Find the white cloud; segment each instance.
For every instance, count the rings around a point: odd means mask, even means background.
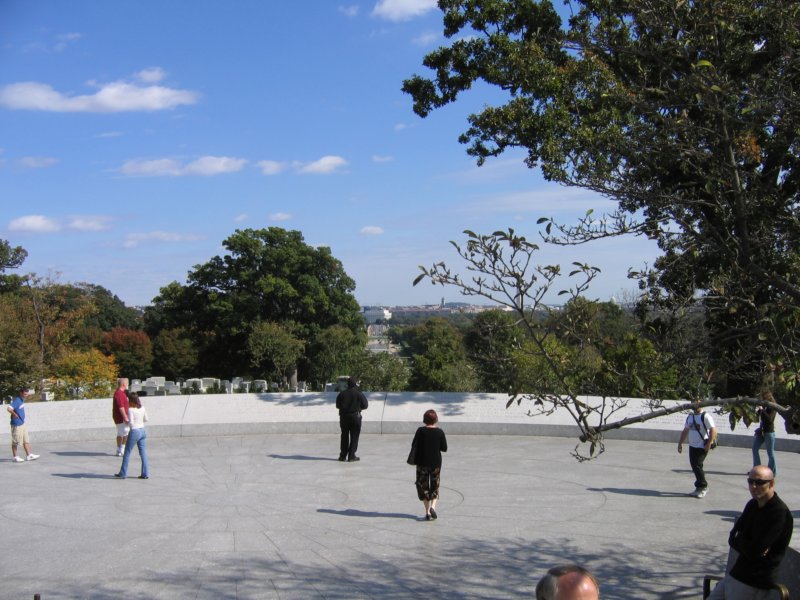
[[[123,133],[119,131],[111,131],[107,132],[103,132],[95,135],[94,137],[97,138],[110,138],[119,137],[123,135]]]
[[[535,213],[535,216],[548,216],[556,214],[584,215],[587,210],[592,209],[599,212],[613,210],[615,203],[593,192],[581,189],[559,186],[547,185],[539,189],[533,189],[528,191],[491,196],[465,205],[463,211],[484,214],[500,214],[507,213],[526,214]]]
[[[281,162],[269,160],[262,160],[257,163],[257,165],[261,170],[262,174],[270,176],[278,174],[285,170],[287,166],[285,162]]]
[[[384,228],[377,226],[365,226],[359,231],[363,235],[380,235],[384,233]]]
[[[171,109],[177,106],[195,104],[200,96],[195,92],[154,85],[142,86],[121,81],[100,85],[96,94],[86,95],[74,95],[64,94],[53,89],[50,85],[36,82],[24,82],[12,84],[0,88],[0,105],[13,110],[34,110],[56,112],[110,113],[119,112],[152,111]]]
[[[98,216],[86,215],[84,216],[75,216],[71,217],[67,225],[68,228],[80,231],[103,231],[109,229],[111,218],[106,216]]]
[[[126,161],[120,169],[120,172],[129,176],[181,176],[182,167],[178,161],[174,159],[156,159],[154,160],[136,160]]]
[[[392,162],[395,158],[392,156],[373,155],[372,160],[377,163],[381,163]]]
[[[123,244],[127,248],[131,248],[136,247],[143,243],[170,243],[190,241],[195,241],[205,239],[202,235],[184,234],[160,231],[154,231],[146,233],[132,233],[127,235]]]
[[[396,125],[395,123],[394,130],[397,131],[401,131],[409,127],[408,126],[408,125],[404,123],[397,123]]]
[[[166,73],[161,67],[149,67],[136,73],[136,77],[141,81],[147,83],[157,83],[166,77]]]
[[[420,16],[436,8],[437,4],[436,0],[379,0],[372,12],[374,16],[392,21],[401,21],[408,20],[414,17]]]
[[[186,165],[183,174],[209,176],[240,171],[248,162],[246,159],[227,157],[204,156]]]
[[[147,177],[170,176],[174,177],[191,175],[210,176],[240,171],[247,163],[246,159],[227,157],[204,156],[184,165],[176,159],[167,158],[148,160],[134,160],[126,161],[120,169],[121,174],[129,176]]]
[[[75,32],[68,33],[56,35],[56,42],[53,48],[55,52],[61,52],[67,49],[70,44],[77,41],[82,38],[82,34]]]
[[[343,157],[329,155],[323,157],[316,161],[309,163],[294,163],[298,173],[303,174],[330,174],[335,172],[349,164]]]
[[[64,42],[72,41],[76,41],[82,38],[82,34],[75,32],[69,32],[71,33],[60,34],[56,35],[56,40]]]
[[[279,212],[269,215],[269,219],[272,221],[286,221],[291,219],[293,215],[286,213]]]
[[[347,5],[349,6],[340,5],[337,10],[344,15],[349,18],[353,18],[357,16],[359,11],[359,5]]]
[[[38,233],[52,233],[60,230],[61,226],[56,220],[40,215],[28,215],[11,220],[9,224],[8,229],[12,231],[16,231]]]
[[[245,221],[249,219],[249,215],[245,213],[242,213],[237,216],[234,219],[235,222],[241,222]]]
[[[28,169],[35,169],[46,168],[56,164],[60,161],[55,157],[34,156],[20,158],[17,162],[20,167]]]
[[[420,35],[412,39],[412,43],[417,46],[426,47],[434,44],[438,38],[438,33],[431,32]]]

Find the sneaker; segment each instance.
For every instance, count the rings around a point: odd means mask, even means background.
[[[29,454],[26,459],[28,461],[32,461],[37,459],[41,456],[40,455],[34,454]]]
[[[18,462],[16,463],[25,462],[23,461],[25,460],[18,456],[14,456],[12,460],[14,461],[12,462]]]
[[[705,489],[699,489],[696,494],[694,494],[696,498],[700,499],[701,498],[705,497],[707,493],[707,490]]]
[[[123,456],[123,452],[118,450],[116,454],[117,457],[121,457]]]

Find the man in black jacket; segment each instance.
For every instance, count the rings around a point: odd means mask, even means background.
[[[356,455],[362,422],[361,411],[368,407],[368,402],[365,396],[358,388],[356,381],[350,377],[347,381],[347,389],[339,393],[336,400],[336,406],[339,411],[341,434],[339,461],[346,461],[353,462],[361,459]]]
[[[775,582],[777,572],[791,539],[793,528],[793,516],[775,491],[774,474],[767,466],[756,466],[749,472],[747,481],[752,499],[748,502],[729,535],[729,545],[740,554],[731,570],[715,588],[708,599],[716,600],[760,599],[767,597],[768,591]]]

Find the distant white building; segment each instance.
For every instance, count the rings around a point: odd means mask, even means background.
[[[363,309],[362,315],[368,325],[380,321],[386,322],[392,318],[392,314],[388,308],[379,306],[365,306]]]

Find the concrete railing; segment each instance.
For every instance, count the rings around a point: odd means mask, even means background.
[[[282,433],[338,433],[338,414],[335,408],[336,393],[230,394],[143,397],[142,401],[149,414],[148,432],[152,435],[169,437]],[[525,404],[506,407],[508,396],[503,394],[433,393],[368,393],[369,408],[363,412],[363,432],[375,434],[411,433],[420,424],[425,410],[434,408],[448,434],[533,435],[577,438],[578,430],[567,411],[560,410],[549,416],[530,416],[527,411],[532,407]],[[27,426],[34,442],[96,440],[113,437],[110,398],[89,400],[26,403]],[[685,420],[685,413],[678,413],[609,432],[606,438],[668,442],[675,443]],[[722,446],[750,447],[754,430],[740,426],[731,430],[726,416],[715,416]],[[778,428],[777,450],[800,451],[800,437],[790,436]],[[642,399],[630,399],[627,406],[614,415],[620,419],[648,412]],[[0,431],[0,443],[9,443],[10,431]],[[588,404],[598,399],[586,398]]]

